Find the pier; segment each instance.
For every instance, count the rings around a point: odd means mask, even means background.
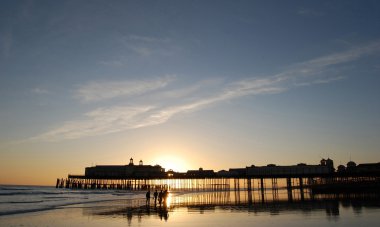
[[[275,198],[279,189],[286,189],[288,193],[288,199],[292,200],[296,191],[299,194],[302,201],[305,195],[305,191],[310,192],[311,191],[319,193],[339,191],[340,190],[364,190],[372,189],[376,190],[380,188],[380,163],[363,164],[353,167],[348,167],[344,169],[340,165],[336,172],[331,159],[322,159],[319,165],[307,165],[302,163],[290,166],[277,166],[273,164],[258,167],[253,165],[245,168],[237,168],[216,172],[199,168],[199,170],[190,170],[184,173],[176,172],[172,170],[166,171],[160,166],[143,165],[141,160],[138,165],[134,165],[132,157],[128,165],[118,165],[86,167],[84,175],[70,175],[65,179],[57,179],[56,184],[56,188],[81,189],[116,190],[157,190],[184,191],[238,191],[242,190],[250,192],[256,192],[260,194],[262,200],[265,201],[266,191],[269,189]]]

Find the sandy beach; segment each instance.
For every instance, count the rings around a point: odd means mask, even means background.
[[[379,195],[361,196],[327,196],[317,197],[313,199],[288,201],[282,199],[274,200],[270,193],[266,194],[266,201],[247,201],[247,191],[241,191],[238,196],[235,192],[175,192],[170,194],[167,205],[154,204],[154,200],[150,200],[150,205],[146,205],[146,200],[141,197],[142,193],[138,192],[138,196],[124,195],[112,200],[104,200],[89,202],[79,202],[75,204],[62,205],[39,211],[20,212],[15,214],[4,214],[0,216],[0,226],[7,226],[184,226],[296,226],[356,226],[364,224],[368,226],[375,226],[379,225],[378,216],[380,210]],[[91,194],[86,196],[91,198]],[[19,202],[19,206],[24,205]]]

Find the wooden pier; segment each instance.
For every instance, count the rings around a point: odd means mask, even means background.
[[[56,184],[56,188],[79,189],[120,190],[162,190],[166,189],[172,191],[238,191],[242,190],[259,192],[264,202],[267,190],[271,190],[271,193],[275,195],[279,189],[286,189],[288,193],[288,198],[291,202],[294,196],[294,191],[298,191],[303,201],[305,190],[320,193],[336,192],[343,189],[347,191],[354,190],[365,190],[372,189],[375,191],[380,188],[380,163],[366,164],[361,164],[354,168],[349,168],[345,171],[335,171],[332,160],[328,159],[322,159],[320,165],[312,165],[300,164],[289,166],[278,166],[271,164],[266,166],[258,167],[253,165],[245,168],[231,169],[228,171],[220,171],[216,173],[212,170],[204,170],[200,167],[199,170],[190,170],[184,173],[175,172],[171,170],[165,172],[161,166],[143,165],[141,160],[138,165],[133,165],[133,160],[131,157],[129,165],[120,165],[87,167],[85,171],[85,175],[70,175],[65,179],[57,179]]]
[[[220,191],[230,190],[230,178],[209,177],[207,178],[175,178],[171,177],[153,178],[133,178],[135,177],[121,179],[105,178],[89,178],[85,176],[77,175],[70,175],[65,179],[57,179],[56,184],[56,188],[84,189],[102,189],[125,190],[142,190],[155,189],[160,190],[164,189],[188,191],[199,191],[203,190]]]
[[[287,200],[292,202],[296,194],[298,200],[304,200],[305,194],[316,193],[324,193],[339,192],[339,189],[345,189],[341,192],[350,192],[350,188],[355,192],[368,190],[377,191],[380,187],[380,176],[346,175],[333,174],[329,176],[312,176],[306,177],[284,176],[268,177],[270,176],[254,177],[247,177],[245,176],[229,178],[225,177],[185,178],[175,178],[171,177],[157,178],[137,178],[115,179],[104,179],[86,178],[85,176],[71,175],[66,179],[57,179],[56,188],[63,188],[83,190],[87,189],[110,190],[127,190],[132,191],[141,190],[145,191],[150,190],[163,190],[192,192],[209,191],[235,191],[236,197],[240,196],[239,191],[248,191],[248,201],[252,201],[252,193],[259,195],[261,201],[267,201],[266,197],[268,193],[273,196],[272,200],[276,200],[279,190],[287,190]],[[358,191],[358,185],[362,185]]]

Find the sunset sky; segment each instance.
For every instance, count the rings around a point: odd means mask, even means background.
[[[64,177],[68,174],[83,174],[86,166],[106,164],[127,164],[132,156],[136,163],[141,159],[147,164],[156,164],[179,171],[202,168],[216,170],[272,163],[283,165],[300,163],[317,164],[322,157],[334,159],[335,166],[346,163],[351,159],[358,163],[380,162],[380,1],[164,1],[6,1],[0,1],[0,184],[33,184],[54,185],[56,177]]]

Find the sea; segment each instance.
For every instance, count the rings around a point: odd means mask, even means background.
[[[148,202],[145,198],[146,191],[100,190],[76,190],[42,186],[0,186],[0,226],[208,226],[323,226],[380,226],[380,193],[364,194],[335,194],[313,195],[308,191],[302,196],[295,190],[291,195],[285,190],[272,191],[268,190],[263,193],[259,191],[236,190],[218,191],[170,191],[166,204],[160,204],[152,198]]]

